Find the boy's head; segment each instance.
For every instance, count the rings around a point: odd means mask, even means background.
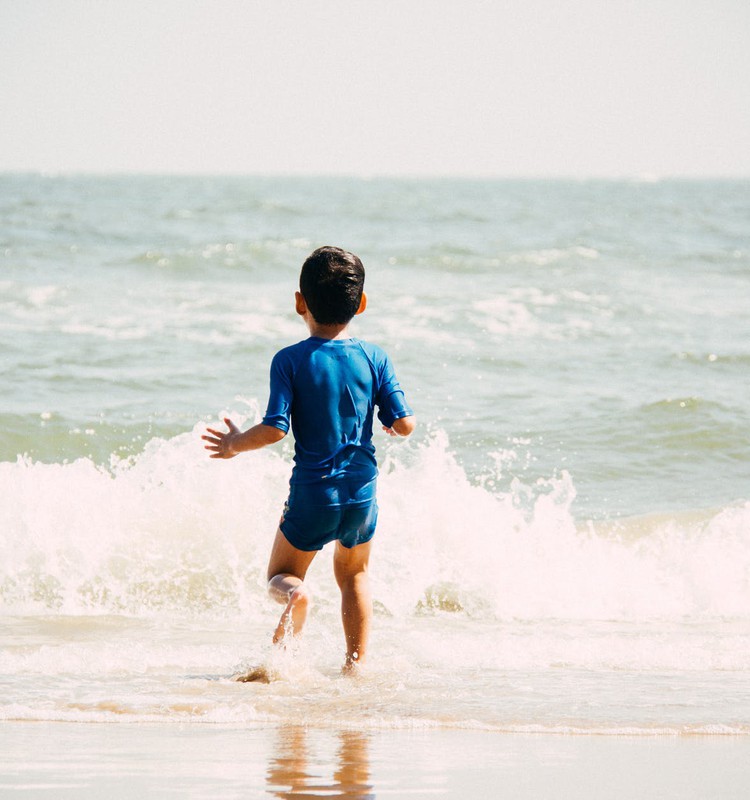
[[[338,247],[325,246],[317,249],[304,262],[300,276],[300,291],[309,310],[316,322],[321,325],[343,325],[349,322],[359,310],[363,292],[365,273],[361,260],[355,255]]]

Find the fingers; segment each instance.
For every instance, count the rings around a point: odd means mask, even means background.
[[[234,457],[237,454],[233,452],[229,452],[218,446],[208,446],[208,445],[203,448],[209,451],[213,451],[209,457],[213,459],[229,459]]]
[[[231,434],[238,433],[239,429],[230,421],[232,420],[224,419],[230,428],[229,432],[221,432],[209,427],[206,428],[207,433],[212,435],[202,435],[201,439],[215,445],[221,445],[224,439]]]
[[[231,439],[240,433],[240,429],[234,424],[230,418],[227,417],[223,420],[228,429],[226,433],[206,426],[206,434],[202,435],[201,439],[209,444],[204,445],[205,450],[210,451],[210,458],[215,459],[228,459],[233,457],[237,454],[233,449],[230,444]]]
[[[230,433],[234,434],[239,433],[239,428],[234,424],[230,418],[224,418],[224,422],[229,429],[228,433],[215,430],[215,429],[208,427],[206,429],[207,432],[220,439],[226,436]],[[202,438],[208,440],[207,436],[202,436]]]
[[[200,439],[209,443],[203,447],[209,451],[213,451],[214,455],[209,456],[212,458],[219,458],[223,457],[222,453],[223,445],[223,439],[227,435],[210,428],[206,428],[211,435],[202,435]]]

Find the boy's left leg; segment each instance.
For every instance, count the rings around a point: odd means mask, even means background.
[[[278,602],[287,604],[281,616],[273,637],[273,642],[277,643],[283,640],[289,631],[294,635],[299,635],[303,629],[311,603],[310,595],[304,583],[305,574],[318,551],[303,551],[293,546],[279,529],[276,534],[269,562],[267,575],[269,595]]]

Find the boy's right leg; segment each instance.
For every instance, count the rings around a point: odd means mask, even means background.
[[[276,534],[269,562],[267,575],[269,595],[278,602],[286,605],[273,636],[273,643],[281,642],[289,632],[296,636],[302,632],[311,602],[309,593],[303,582],[307,571],[317,551],[303,551],[293,546],[279,529]]]
[[[345,547],[337,540],[334,556],[334,573],[341,592],[342,603],[341,607],[342,619],[347,648],[345,670],[350,671],[365,663],[373,611],[368,572],[369,559],[372,545],[371,541],[349,548]]]

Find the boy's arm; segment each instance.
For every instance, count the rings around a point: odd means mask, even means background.
[[[391,436],[398,436],[407,437],[414,431],[416,423],[413,411],[408,404],[395,374],[393,366],[388,356],[383,351],[378,349],[375,355],[379,357],[378,372],[378,387],[375,402],[378,407],[378,417],[386,433]]]
[[[383,426],[383,430],[391,436],[398,436],[407,437],[414,431],[416,424],[415,415],[408,415],[394,420],[393,424],[389,427]]]
[[[278,442],[287,434],[279,428],[259,423],[243,432],[227,417],[224,421],[228,428],[228,432],[221,432],[210,428],[206,429],[211,436],[204,435],[200,437],[208,443],[204,449],[214,452],[209,457],[214,458],[229,459],[242,452],[253,450]]]

